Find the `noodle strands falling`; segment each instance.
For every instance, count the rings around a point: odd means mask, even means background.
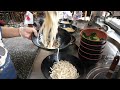
[[[50,49],[54,48],[53,45],[56,40],[56,36],[58,32],[58,26],[59,16],[59,12],[57,11],[46,11],[45,14],[45,19],[39,31],[39,36],[42,32],[43,37],[41,38],[43,39],[42,42],[44,46]]]
[[[59,47],[57,50],[57,62],[59,62]]]

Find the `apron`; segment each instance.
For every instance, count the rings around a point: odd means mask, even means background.
[[[13,63],[10,58],[10,56],[7,49],[5,47],[3,43],[2,42],[2,35],[1,34],[2,30],[0,26],[0,79],[16,79],[17,77],[16,71]]]

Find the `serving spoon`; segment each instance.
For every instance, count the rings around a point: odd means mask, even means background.
[[[110,79],[111,79],[115,69],[120,59],[120,56],[118,55],[117,54],[114,58],[114,59],[111,65],[110,66],[110,67],[106,75],[107,78]]]

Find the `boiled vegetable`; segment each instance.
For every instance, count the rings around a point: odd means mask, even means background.
[[[95,32],[91,33],[88,37],[84,31],[82,34],[82,35],[84,38],[95,41],[99,41],[104,40],[103,38],[99,38]]]

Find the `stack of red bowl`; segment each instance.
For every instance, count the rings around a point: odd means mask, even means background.
[[[79,58],[83,60],[83,61],[87,61],[96,62],[100,60],[102,52],[103,52],[103,50],[105,47],[107,40],[107,36],[106,32],[103,31],[99,29],[92,28],[88,28],[83,30],[80,32],[80,45],[78,51]],[[92,40],[84,37],[83,34],[84,33],[88,36],[92,35],[91,34],[91,33],[95,33],[99,39],[103,38],[101,39],[103,40],[99,40],[95,41],[97,40]]]

